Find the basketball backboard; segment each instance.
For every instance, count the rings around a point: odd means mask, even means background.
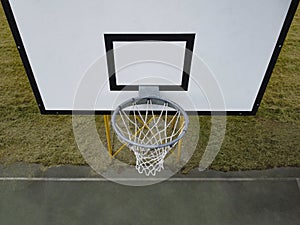
[[[253,115],[257,111],[296,10],[299,0],[222,0],[175,0],[171,1],[153,0],[146,1],[132,0],[40,0],[1,0],[18,48],[41,112],[47,114],[70,114],[75,111],[94,112],[98,114],[109,114],[124,100],[137,96],[139,85],[158,85],[162,96],[179,104],[187,111],[202,114],[213,112],[225,112],[229,115]],[[222,106],[211,103],[216,95],[222,96]]]

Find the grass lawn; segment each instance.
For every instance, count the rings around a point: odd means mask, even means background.
[[[290,31],[263,99],[262,104],[256,116],[252,117],[228,117],[227,124],[227,130],[224,142],[220,152],[212,165],[211,169],[224,171],[235,170],[265,169],[275,167],[300,166],[300,30],[300,10],[298,9]],[[86,163],[80,153],[75,142],[72,127],[72,116],[46,116],[40,114],[28,80],[22,64],[2,9],[0,6],[0,163],[8,164],[18,162],[38,163],[48,166],[64,164],[82,165]],[[207,143],[210,127],[210,117],[199,117],[201,125],[201,135],[197,149],[189,162],[182,170],[186,173],[198,166],[201,157]],[[105,134],[103,128],[102,117],[97,118],[100,136],[104,138]],[[125,153],[119,156],[127,158]]]

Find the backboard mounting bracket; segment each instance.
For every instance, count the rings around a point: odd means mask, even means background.
[[[150,97],[148,96],[155,97],[160,97],[159,88],[159,86],[146,85],[143,85],[139,86],[139,97],[143,98],[144,97]]]

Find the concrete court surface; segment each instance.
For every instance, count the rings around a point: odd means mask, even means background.
[[[257,171],[222,173],[223,172],[208,171],[201,173],[195,170],[189,176],[179,175],[167,181],[146,187],[135,187],[125,186],[101,179],[91,171],[89,167],[81,167],[65,166],[46,169],[36,165],[17,164],[8,166],[0,166],[0,225],[95,225],[107,225],[111,224],[130,225],[166,224],[178,225],[200,224],[209,225],[253,225],[295,225],[300,223],[300,182],[299,178],[300,168],[275,169],[266,171]]]

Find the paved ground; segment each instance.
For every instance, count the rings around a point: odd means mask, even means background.
[[[89,167],[76,167],[68,166],[45,169],[37,165],[16,164],[6,167],[0,165],[0,224],[7,225],[35,225],[70,225],[116,224],[129,225],[167,224],[194,225],[202,224],[209,225],[251,225],[290,225],[299,224],[300,218],[300,193],[299,189],[300,181],[300,168],[274,169],[275,170],[228,173],[223,173],[211,171],[200,173],[196,170],[188,176],[178,175],[174,178],[159,184],[143,187],[129,187],[106,181],[92,172]]]

